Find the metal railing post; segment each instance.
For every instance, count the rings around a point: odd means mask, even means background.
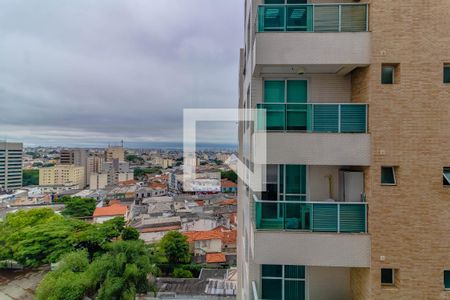
[[[339,202],[337,205],[337,233],[340,233],[340,208],[341,204]]]
[[[338,104],[338,133],[341,133],[341,104]]]
[[[342,15],[342,5],[338,5],[338,15],[339,13],[338,20],[339,25],[338,29],[340,33],[341,31]]]

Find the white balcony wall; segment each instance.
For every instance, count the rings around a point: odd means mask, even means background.
[[[320,300],[345,300],[353,298],[352,297],[350,279],[350,268],[315,267],[308,267],[308,272],[309,282],[308,286],[309,290],[309,299]]]

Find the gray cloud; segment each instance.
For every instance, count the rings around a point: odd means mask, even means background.
[[[199,108],[236,107],[238,96],[238,56],[242,41],[242,0],[215,1],[211,0],[144,0],[124,1],[120,0],[38,1],[5,0],[0,3],[0,137],[17,140],[23,139],[26,143],[41,144],[60,142],[64,144],[106,142],[123,139],[130,141],[182,141],[182,108]],[[206,130],[198,136],[204,140],[216,142],[236,142],[235,124],[209,127],[218,132],[210,133]]]

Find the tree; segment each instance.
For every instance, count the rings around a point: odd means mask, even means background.
[[[33,267],[57,261],[65,254],[78,249],[85,249],[91,258],[98,254],[105,253],[107,245],[121,234],[124,224],[123,218],[116,218],[100,224],[91,224],[78,220],[66,218],[56,214],[50,209],[32,209],[30,210],[7,214],[5,221],[0,222],[0,260],[13,259],[28,267]]]
[[[237,183],[237,174],[232,170],[228,170],[230,171],[222,171],[221,174],[221,178],[223,179],[227,179],[235,183]]]
[[[128,161],[134,163],[143,163],[144,161],[145,160],[141,157],[133,154],[128,154],[130,155],[126,155],[126,161]]]
[[[56,270],[52,272],[48,273],[37,289],[36,299],[82,299],[86,297],[102,300],[111,299],[135,299],[136,293],[145,293],[151,289],[147,277],[150,274],[157,276],[159,271],[151,260],[145,244],[141,241],[119,241],[108,244],[106,253],[95,258],[91,263],[86,266],[87,252],[77,252],[65,256]]]
[[[160,167],[153,167],[151,168],[135,168],[134,171],[134,177],[135,179],[139,179],[143,178],[146,174],[161,174],[162,172]]]
[[[180,268],[175,268],[172,275],[175,278],[192,278],[193,276],[193,274],[188,270],[187,270]]]
[[[139,238],[139,231],[133,227],[124,227],[122,231],[122,232],[121,236],[123,240],[138,240]]]
[[[65,208],[62,212],[63,216],[67,216],[79,218],[77,217],[83,217],[92,216],[93,213],[96,207],[96,201],[94,198],[90,198],[72,197],[74,198],[70,198],[70,200],[66,199],[64,200]]]
[[[168,262],[172,264],[188,263],[190,260],[189,243],[188,245],[187,237],[179,232],[175,231],[170,231],[162,238],[159,244]]]
[[[35,170],[31,169],[29,170],[23,170],[23,186],[38,185],[39,183],[39,170]]]

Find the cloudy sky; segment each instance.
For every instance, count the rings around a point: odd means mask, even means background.
[[[76,145],[119,142],[122,138],[127,142],[182,142],[182,112],[184,108],[229,108],[238,106],[238,63],[239,49],[243,43],[243,0],[76,0],[41,0],[37,1],[1,0],[0,5],[0,138],[24,142],[29,145]],[[201,127],[200,139],[205,142],[237,143],[235,124],[209,124]]]

